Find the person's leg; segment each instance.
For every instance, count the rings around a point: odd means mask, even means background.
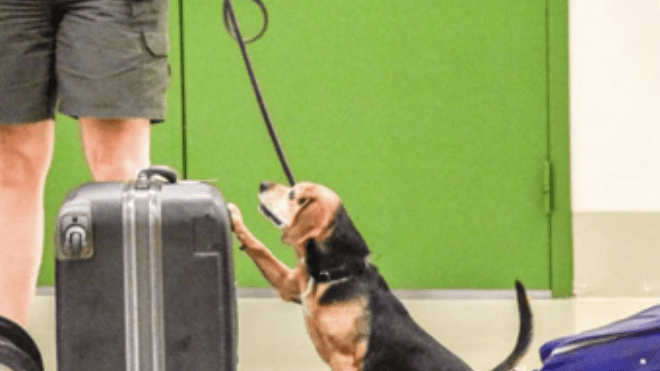
[[[85,155],[94,179],[98,181],[134,179],[138,171],[150,165],[150,123],[163,121],[165,117],[166,91],[169,78],[167,59],[167,0],[140,1],[126,0],[84,0],[70,3],[60,25],[57,44],[57,71],[60,112],[79,119]]]
[[[30,306],[32,302],[42,255],[43,243],[44,213],[43,198],[45,182],[52,156],[54,136],[54,120],[45,120],[37,123],[5,125],[0,126],[0,237],[0,302],[0,315],[27,326]]]
[[[85,154],[88,164],[95,181],[126,180],[135,179],[137,172],[150,165],[150,121],[146,119],[103,119],[84,117],[79,119],[81,130],[81,136]]]

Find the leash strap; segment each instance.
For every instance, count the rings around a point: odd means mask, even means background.
[[[230,1],[224,1],[223,6],[224,24],[227,31],[234,39],[239,40],[236,30],[238,30],[237,23],[232,21],[230,15],[231,13],[235,14],[231,5]],[[253,0],[255,4],[259,7],[262,13],[263,18],[263,22],[262,27],[258,33],[253,37],[248,39],[244,39],[243,42],[247,44],[251,43],[261,38],[268,28],[269,22],[268,12],[267,9],[261,0]],[[236,19],[234,16],[234,20]]]
[[[241,34],[234,9],[230,0],[224,0],[223,8],[225,25],[229,33],[238,43],[251,83],[256,98],[264,120],[278,157],[285,174],[291,186],[295,185],[295,181],[286,159],[273,125],[264,100],[248,54],[246,44],[255,41],[261,37],[267,29],[268,23],[268,13],[263,3],[259,0],[253,0],[261,9],[264,19],[264,23],[259,33],[251,39],[245,40]]]

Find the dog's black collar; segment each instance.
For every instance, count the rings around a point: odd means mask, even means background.
[[[359,263],[347,264],[343,264],[339,267],[332,269],[327,269],[321,270],[312,274],[314,281],[318,283],[325,283],[329,282],[346,280],[365,271],[367,265],[366,261],[360,261]]]
[[[343,280],[350,278],[353,274],[353,272],[346,270],[337,270],[331,271],[325,270],[317,273],[314,278],[314,281],[318,283],[327,283],[327,282]]]

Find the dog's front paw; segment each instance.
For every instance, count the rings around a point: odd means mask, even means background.
[[[231,229],[236,232],[237,227],[241,227],[244,225],[243,220],[243,218],[239,208],[234,204],[232,203],[228,203],[227,207],[230,213],[231,219]]]
[[[235,204],[229,203],[227,206],[230,213],[231,219],[231,228],[234,234],[241,245],[240,250],[247,248],[248,242],[252,240],[251,234],[243,222],[243,218],[239,208]]]

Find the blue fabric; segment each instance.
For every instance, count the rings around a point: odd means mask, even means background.
[[[660,306],[655,306],[627,318],[602,327],[579,334],[556,339],[547,343],[540,348],[541,358],[544,363],[543,367],[540,371],[560,370],[565,371],[660,371]],[[576,347],[571,350],[560,352],[556,351],[564,347]]]

